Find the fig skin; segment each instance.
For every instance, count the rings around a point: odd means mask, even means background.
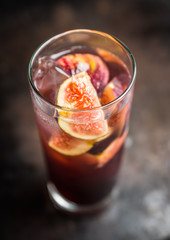
[[[109,80],[109,71],[106,65],[99,56],[98,56],[91,54],[82,54],[78,53],[76,54],[69,54],[65,56],[64,56],[57,60],[57,64],[69,75],[71,76],[78,73],[83,71],[87,72],[91,79],[91,81],[98,94],[100,94],[108,82]]]

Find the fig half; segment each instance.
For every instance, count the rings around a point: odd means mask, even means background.
[[[100,93],[109,81],[109,71],[106,65],[99,56],[97,56],[92,54],[88,54],[79,53],[75,54],[69,54],[57,60],[57,64],[69,75],[71,76],[78,73],[83,71],[87,72],[91,79],[91,81],[93,85],[97,92],[98,93]]]
[[[70,111],[59,110],[59,115],[58,124],[65,132],[74,137],[81,139],[93,140],[103,136],[108,133],[108,127],[107,122],[104,118],[104,114],[102,109],[100,109],[89,111],[87,110],[97,107],[101,106],[98,98],[97,93],[90,80],[89,75],[85,72],[81,72],[64,81],[62,85],[60,86],[57,98],[57,104],[61,106],[66,108],[73,109],[73,111]],[[71,119],[72,123],[68,121],[68,118]],[[81,110],[79,111],[74,111],[75,110]]]

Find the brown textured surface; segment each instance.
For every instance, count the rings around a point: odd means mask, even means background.
[[[2,240],[52,239],[93,240],[107,239],[124,240],[156,240],[167,238],[170,234],[170,113],[169,109],[170,99],[170,2],[165,0],[160,1],[148,0],[111,1],[107,0],[80,2],[76,1],[72,2],[66,1],[61,2],[51,1],[47,3],[37,1],[36,3],[18,7],[14,5],[10,5],[9,9],[2,10],[0,27],[1,37],[1,57],[0,71],[1,79],[1,157],[0,166],[1,171],[0,192],[1,207],[0,207],[2,234]],[[89,28],[104,31],[114,35],[126,43],[135,56],[138,68],[130,131],[126,146],[126,152],[119,177],[118,186],[121,192],[115,201],[102,215],[86,218],[76,218],[66,216],[59,213],[54,209],[48,197],[45,185],[45,169],[43,161],[28,88],[27,77],[27,68],[30,57],[38,45],[52,36],[59,33],[74,28]]]

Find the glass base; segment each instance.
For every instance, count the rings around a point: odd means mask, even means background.
[[[116,188],[114,188],[114,189],[109,196],[105,198],[101,201],[95,204],[89,205],[80,205],[69,200],[62,196],[55,186],[52,182],[48,182],[47,185],[48,192],[51,200],[52,200],[53,203],[55,208],[64,212],[74,214],[87,214],[100,212],[106,208],[111,202],[114,198],[118,196],[119,190]]]

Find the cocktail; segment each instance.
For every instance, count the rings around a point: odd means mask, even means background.
[[[50,197],[57,208],[70,212],[86,212],[98,209],[105,205],[110,197],[115,185],[116,179],[121,162],[124,147],[124,143],[128,133],[130,112],[133,95],[134,84],[136,69],[134,58],[126,46],[117,39],[105,33],[89,30],[81,29],[66,32],[58,35],[52,38],[39,47],[32,57],[29,67],[29,80],[33,104],[48,171],[48,181],[47,186]]]

